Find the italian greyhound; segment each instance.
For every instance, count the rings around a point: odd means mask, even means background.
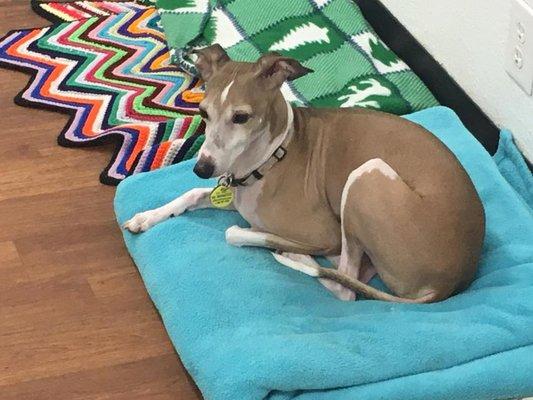
[[[286,101],[282,93],[286,81],[297,79],[312,71],[293,59],[269,52],[254,63],[232,61],[218,44],[197,51],[196,67],[206,84],[205,97],[200,104],[200,112],[206,123],[205,141],[200,150],[194,172],[201,178],[221,177],[219,187],[229,190],[226,209],[236,209],[252,228],[229,227],[226,232],[227,243],[237,246],[258,246],[271,249],[276,259],[283,264],[317,278],[341,300],[354,300],[356,291],[373,299],[412,303],[438,302],[467,287],[475,274],[484,236],[485,222],[483,206],[469,177],[453,154],[432,134],[417,124],[393,115],[363,108],[339,109],[294,108]],[[169,218],[189,211],[213,206],[213,189],[192,189],[161,208],[139,213],[125,223],[123,227],[134,233],[142,232]],[[377,290],[365,282],[372,276],[371,266],[394,295]],[[338,268],[322,268],[311,256],[331,256]]]

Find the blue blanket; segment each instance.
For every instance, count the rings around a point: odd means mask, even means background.
[[[468,132],[451,110],[439,107],[407,116],[434,133],[456,154],[474,181],[486,209],[487,231],[479,273],[467,291],[438,304],[411,305],[362,300],[350,303],[338,301],[314,279],[277,264],[267,250],[252,248],[234,248],[224,243],[224,230],[233,224],[246,225],[236,212],[208,210],[195,211],[167,221],[138,236],[124,232],[124,238],[180,357],[205,397],[210,400],[285,399],[317,400],[372,399],[440,400],[497,399],[533,395],[533,212],[502,176],[490,156]],[[211,186],[212,182],[198,180],[191,171],[192,163],[188,162],[157,171],[128,178],[118,188],[115,204],[118,221],[123,222],[137,212],[159,206],[191,188]]]
[[[512,134],[505,130],[501,132],[499,144],[497,152],[494,156],[494,160],[503,176],[530,207],[533,207],[533,176],[529,170],[525,161],[522,155],[517,148],[513,141]]]

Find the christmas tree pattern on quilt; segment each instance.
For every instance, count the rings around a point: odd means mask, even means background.
[[[315,72],[283,86],[283,91],[288,100],[297,105],[328,107],[365,107],[400,114],[408,113],[437,105],[437,101],[421,81],[401,59],[383,43],[366,21],[357,5],[349,0],[272,0],[267,3],[252,2],[245,0],[210,1],[206,0],[156,0],[162,22],[175,63],[194,73],[193,59],[188,56],[191,49],[217,43],[226,49],[232,59],[240,61],[253,61],[261,55],[272,51],[297,59]]]

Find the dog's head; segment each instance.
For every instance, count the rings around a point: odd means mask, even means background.
[[[289,121],[288,105],[279,89],[286,80],[294,80],[312,71],[301,65],[298,61],[272,53],[266,54],[254,63],[233,62],[220,45],[213,45],[197,52],[196,66],[206,85],[205,99],[200,103],[200,112],[206,123],[205,141],[200,150],[197,163],[194,169],[195,173],[203,179],[228,173],[241,177],[259,166],[270,154],[272,143],[287,130]]]

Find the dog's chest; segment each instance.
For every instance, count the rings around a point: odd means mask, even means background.
[[[261,229],[265,228],[261,221],[257,211],[260,196],[262,192],[264,181],[259,181],[250,187],[239,187],[235,188],[235,197],[234,204],[236,209],[247,222],[254,228]]]

